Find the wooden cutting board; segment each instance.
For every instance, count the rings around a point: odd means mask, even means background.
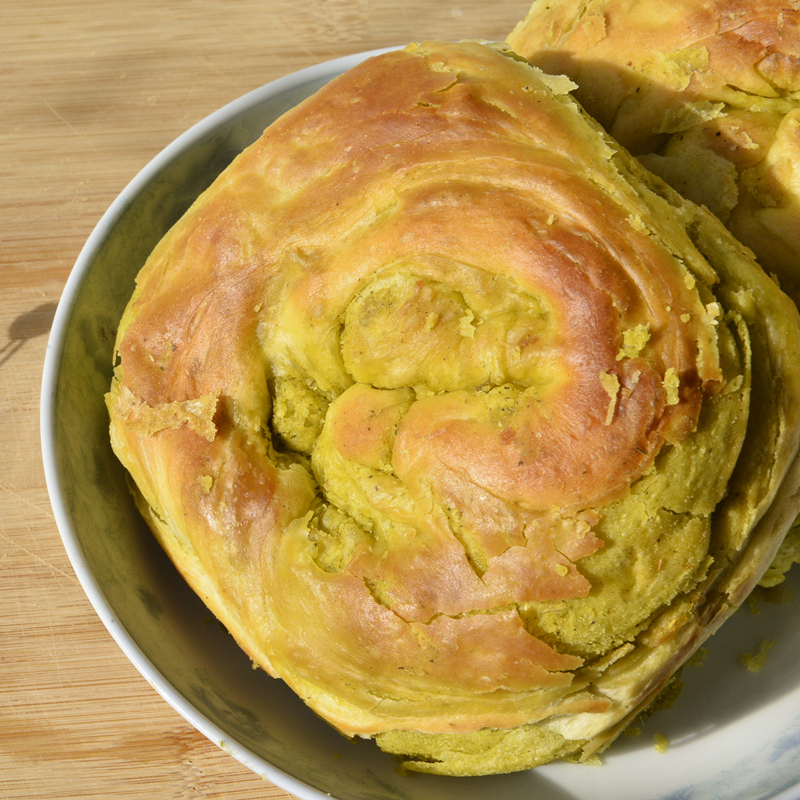
[[[400,4],[386,0],[192,0],[87,1],[0,0],[0,481],[0,798],[68,799],[287,798],[293,796],[254,775],[191,728],[151,688],[125,658],[90,607],[66,557],[48,502],[39,445],[38,400],[47,336],[59,296],[82,245],[115,196],[149,160],[180,133],[222,105],[267,82],[317,62],[365,50],[433,38],[502,40],[528,9],[528,0],[409,0]]]

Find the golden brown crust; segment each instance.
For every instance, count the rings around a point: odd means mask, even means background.
[[[626,0],[565,0],[553,3],[538,0],[507,39],[511,47],[549,73],[569,75],[578,85],[575,97],[622,144],[683,195],[706,206],[724,221],[730,230],[755,252],[763,268],[777,276],[796,301],[800,298],[800,270],[797,266],[800,234],[800,6],[780,0],[658,0],[649,3]]]
[[[347,735],[373,736],[416,769],[465,774],[519,769],[604,743],[659,687],[731,608],[727,584],[758,530],[765,554],[746,559],[738,586],[760,571],[785,522],[787,503],[774,503],[781,483],[794,487],[800,381],[786,359],[800,355],[797,311],[723,229],[638,168],[566,95],[567,84],[546,77],[506,51],[477,44],[429,43],[368,60],[283,117],[230,167],[154,250],[120,326],[118,371],[108,399],[114,448],[136,481],[144,514],[176,565],[257,664],[287,681],[312,708]],[[755,380],[779,386],[762,421],[747,415]],[[750,448],[769,454],[761,461],[738,458]]]

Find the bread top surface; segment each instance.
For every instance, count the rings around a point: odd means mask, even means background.
[[[800,353],[797,311],[721,226],[646,174],[566,94],[570,83],[544,75],[503,49],[475,43],[426,43],[364,61],[276,122],[226,170],[157,247],[141,272],[118,333],[119,364],[108,400],[113,446],[137,484],[144,515],[179,569],[258,665],[287,681],[313,709],[350,736],[404,731],[444,736],[549,725],[552,754],[604,735],[649,697],[767,566],[792,511],[777,489],[794,481],[798,381],[791,359]],[[477,772],[518,768],[506,751]],[[755,418],[749,411],[755,384],[770,387]]]
[[[578,85],[575,95],[614,137],[683,195],[709,208],[755,253],[764,269],[779,276],[782,285],[797,300],[800,296],[800,271],[796,265],[800,245],[800,5],[776,0],[689,0],[645,2],[626,0],[585,0],[550,3],[535,1],[528,15],[507,38],[512,48],[550,73],[569,75]]]

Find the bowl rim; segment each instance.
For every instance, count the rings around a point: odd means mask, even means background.
[[[202,714],[168,682],[124,628],[86,563],[84,552],[62,497],[62,484],[55,455],[58,423],[55,412],[55,400],[64,341],[71,322],[71,312],[86,274],[109,232],[132,201],[150,181],[178,156],[216,130],[272,97],[324,78],[332,79],[365,59],[400,48],[396,46],[363,51],[321,62],[280,77],[242,95],[203,118],[173,140],[145,165],[115,198],[96,224],[82,248],[69,274],[58,303],[48,338],[42,370],[39,417],[40,440],[46,487],[59,534],[77,578],[92,607],[116,643],[143,678],[174,710],[199,732],[255,773],[304,800],[329,800],[331,795],[317,790],[261,758],[228,736],[224,731]]]

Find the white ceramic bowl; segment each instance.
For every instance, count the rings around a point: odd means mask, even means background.
[[[686,687],[675,706],[646,721],[640,736],[623,738],[605,755],[601,767],[555,764],[515,775],[460,779],[398,774],[395,763],[369,742],[349,743],[317,718],[281,683],[252,668],[249,660],[182,581],[139,517],[126,486],[126,478],[109,445],[103,396],[110,384],[113,340],[119,318],[134,286],[134,278],[153,246],[214,177],[278,115],[369,54],[362,54],[322,64],[271,83],[220,110],[177,139],[138,175],[109,209],[89,239],[70,276],[56,314],[47,351],[42,392],[42,441],[46,476],[55,516],[71,562],[92,604],[109,631],[143,676],[187,721],[250,768],[304,800],[532,800],[682,800],[800,798],[800,634],[796,604],[763,608],[758,616],[743,609],[714,638],[705,664],[684,670]],[[747,673],[738,656],[756,649],[765,637],[777,641],[760,673]],[[665,735],[671,744],[663,755],[654,748],[655,733]]]

